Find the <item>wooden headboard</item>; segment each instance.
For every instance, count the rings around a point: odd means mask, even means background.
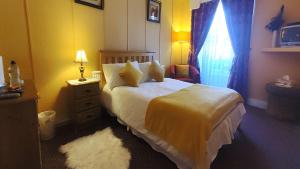
[[[111,51],[101,50],[100,53],[100,62],[101,80],[101,84],[102,86],[106,83],[103,71],[102,64],[119,63],[125,63],[129,60],[132,61],[136,61],[140,63],[147,62],[151,62],[155,57],[155,52],[143,51]]]

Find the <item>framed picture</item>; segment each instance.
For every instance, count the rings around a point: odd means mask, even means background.
[[[148,0],[147,11],[147,20],[153,22],[160,23],[161,13],[161,2],[157,0]]]
[[[75,2],[81,4],[89,6],[103,10],[104,8],[104,0],[75,0]]]

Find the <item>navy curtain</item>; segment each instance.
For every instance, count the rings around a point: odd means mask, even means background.
[[[192,11],[192,20],[191,41],[191,49],[189,55],[189,65],[194,66],[200,73],[200,70],[198,60],[198,55],[204,43],[210,28],[217,8],[219,1],[220,0],[213,0],[213,1],[202,3],[199,8]],[[199,84],[200,82],[200,77],[199,79]]]
[[[235,55],[233,62],[229,79],[228,87],[233,89],[240,93],[247,102],[248,96],[248,69],[250,50],[250,45],[252,24],[252,20],[254,4],[254,0],[222,0],[228,29],[232,45]]]

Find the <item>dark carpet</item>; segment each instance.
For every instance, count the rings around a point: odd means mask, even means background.
[[[222,146],[217,157],[214,161],[211,166],[212,169],[300,169],[300,124],[275,119],[269,116],[262,110],[250,107],[247,107],[247,113],[241,123],[239,133],[238,131],[232,145]],[[130,169],[173,169],[177,166],[168,159],[164,155],[153,150],[151,148],[147,143],[126,131],[126,127],[118,124],[114,118],[107,116],[102,116],[104,117],[95,122],[95,124],[76,132],[72,126],[67,126],[59,128],[55,138],[49,141],[42,142],[41,146],[42,150],[42,161],[44,169],[61,169],[66,168],[64,164],[65,160],[65,156],[58,151],[59,146],[67,143],[77,138],[91,134],[98,130],[101,130],[107,127],[111,127],[114,133],[114,135],[122,140],[125,147],[130,151],[132,158],[130,162]]]

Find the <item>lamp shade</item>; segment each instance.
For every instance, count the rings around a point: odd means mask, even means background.
[[[189,42],[190,40],[190,32],[185,32],[181,31],[183,32],[174,32],[173,35],[173,40],[179,42]]]
[[[88,62],[85,51],[83,50],[78,50],[76,54],[76,57],[75,62],[80,63],[84,63]]]

